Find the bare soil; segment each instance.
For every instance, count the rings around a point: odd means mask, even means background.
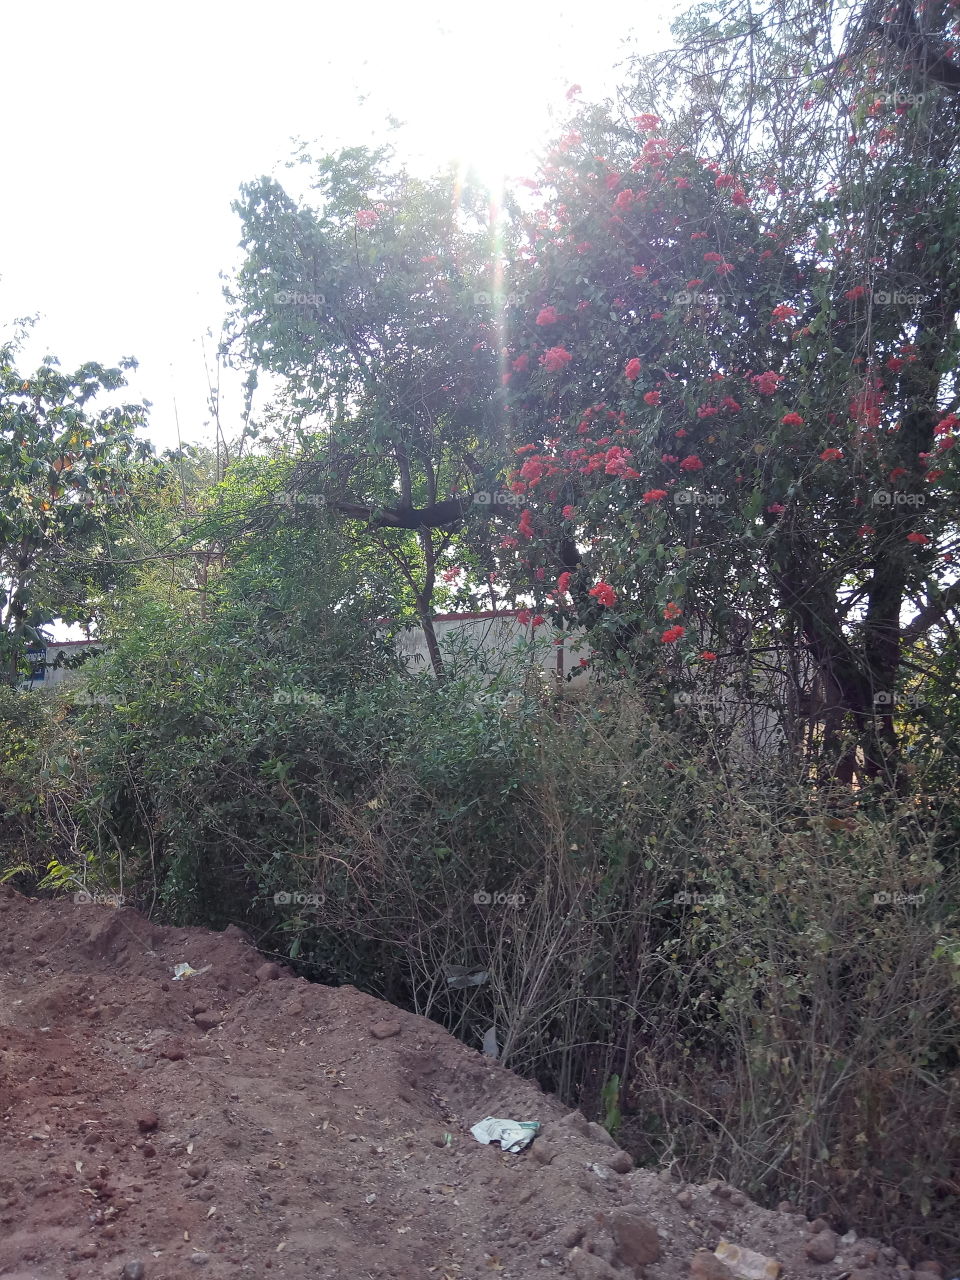
[[[38,901],[0,887],[0,1275],[6,1280],[183,1280],[187,1277],[382,1280],[530,1280],[547,1277],[728,1280],[734,1274],[699,1252],[725,1240],[776,1259],[786,1280],[913,1280],[905,1259],[872,1239],[842,1240],[794,1212],[763,1210],[726,1185],[690,1186],[656,1170],[638,1170],[602,1129],[425,1020],[356,991],[313,984],[267,962],[241,933],[158,927],[134,911],[65,900]],[[514,1156],[475,1142],[469,1127],[490,1114],[544,1124],[533,1146]],[[174,966],[182,961],[206,972],[174,982]],[[918,1264],[915,1280],[937,1280],[937,1265]]]

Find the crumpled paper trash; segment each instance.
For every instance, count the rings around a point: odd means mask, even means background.
[[[715,1256],[731,1269],[740,1280],[778,1280],[782,1268],[778,1261],[761,1254],[745,1249],[721,1239],[715,1250]]]
[[[530,1144],[541,1128],[540,1122],[519,1122],[490,1116],[479,1122],[471,1128],[470,1132],[478,1142],[484,1145],[499,1143],[502,1150],[515,1154]]]
[[[180,963],[175,966],[173,976],[173,981],[180,981],[191,976],[198,976],[210,970],[213,966],[210,964],[199,970],[195,969],[188,963]]]

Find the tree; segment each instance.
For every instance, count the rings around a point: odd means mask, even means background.
[[[293,495],[321,495],[329,509],[356,523],[356,535],[377,560],[389,562],[427,636],[434,668],[443,668],[430,617],[441,574],[458,558],[450,555],[467,516],[488,514],[502,457],[497,396],[498,352],[490,298],[500,287],[495,223],[482,195],[468,184],[456,191],[452,173],[424,183],[393,167],[387,153],[352,149],[316,162],[309,201],[297,202],[268,178],[245,186],[238,205],[247,257],[232,295],[234,332],[224,347],[228,356],[283,380],[272,413],[282,417],[285,437],[304,451],[292,483]]]
[[[681,48],[644,61],[616,116],[598,107],[583,109],[551,152],[535,185],[542,204],[528,223],[528,267],[519,280],[531,303],[512,310],[509,327],[511,426],[519,457],[511,487],[527,504],[506,540],[506,566],[560,622],[573,617],[615,660],[676,680],[696,665],[781,647],[815,672],[832,773],[901,784],[896,723],[905,680],[938,677],[910,657],[960,603],[953,569],[960,492],[951,450],[956,435],[959,280],[950,267],[958,252],[957,99],[910,66],[887,20],[867,38],[853,22],[845,39],[869,44],[836,63],[837,12],[824,10],[811,31],[781,5],[758,24],[743,6],[696,11],[680,24]],[[708,635],[712,655],[697,657]]]
[[[122,371],[136,366],[128,359],[115,369],[88,362],[71,374],[60,373],[55,359],[48,357],[34,375],[27,377],[15,368],[16,341],[0,347],[0,660],[5,684],[16,684],[25,645],[42,639],[42,628],[58,617],[67,622],[90,622],[91,597],[106,590],[115,574],[111,541],[129,507],[128,495],[138,464],[149,457],[150,447],[133,434],[145,423],[145,407],[128,403],[94,409],[91,403],[100,393],[117,391],[126,384]]]

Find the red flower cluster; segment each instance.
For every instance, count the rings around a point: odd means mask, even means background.
[[[668,496],[668,491],[660,489],[647,490],[643,495],[643,500],[644,504],[660,501]]]
[[[602,580],[589,590],[589,595],[597,599],[600,604],[606,607],[611,607],[615,604],[617,599],[616,594],[612,587]]]
[[[775,394],[779,388],[780,384],[783,380],[782,376],[772,371],[767,371],[752,378],[753,383],[759,393],[763,395],[771,396]]]
[[[648,391],[643,397],[645,404],[652,406],[659,406],[662,399],[662,393],[659,391]]]
[[[624,370],[624,376],[630,381],[634,381],[638,378],[643,366],[638,358],[634,357],[627,361]]]
[[[685,628],[680,625],[676,625],[663,632],[661,639],[661,643],[673,643],[680,639],[685,633]]]
[[[554,306],[550,305],[541,309],[536,318],[536,325],[541,326],[546,326],[556,324],[559,320],[559,316]]]
[[[541,357],[540,363],[547,373],[556,373],[562,371],[572,360],[572,354],[561,346],[549,348]]]
[[[804,420],[800,415],[795,412],[790,412],[782,417],[781,421],[782,425],[789,426],[800,426],[804,424]]]
[[[667,620],[672,620],[682,615],[682,611],[677,604],[673,602],[669,602],[663,610],[663,617]]]

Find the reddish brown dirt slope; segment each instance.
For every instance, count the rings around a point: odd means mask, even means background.
[[[786,1279],[911,1280],[903,1259],[868,1240],[841,1243],[796,1215],[762,1210],[728,1187],[689,1187],[651,1171],[638,1171],[602,1130],[424,1020],[357,992],[314,985],[265,964],[239,931],[158,928],[134,912],[66,901],[39,902],[0,888],[0,1276],[7,1280],[182,1280],[186,1277],[378,1280],[530,1280],[557,1275],[589,1280],[681,1280],[698,1250],[726,1239],[778,1259]],[[475,1143],[468,1128],[487,1114],[544,1122],[535,1146],[515,1156]],[[730,1280],[728,1275],[698,1254],[694,1272],[704,1280]],[[185,960],[206,973],[172,982],[174,965]]]

